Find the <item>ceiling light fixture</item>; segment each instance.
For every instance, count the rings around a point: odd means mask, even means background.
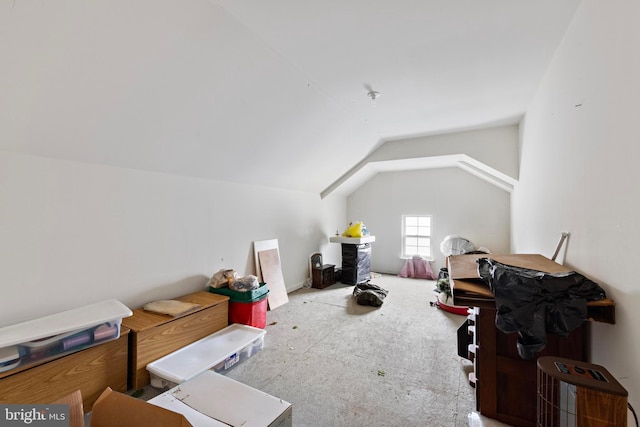
[[[372,90],[367,93],[367,95],[375,104],[376,99],[380,96],[380,93]]]

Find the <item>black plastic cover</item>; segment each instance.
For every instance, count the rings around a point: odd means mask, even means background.
[[[458,328],[457,333],[457,351],[459,356],[469,360],[472,360],[469,356],[469,345],[473,343],[473,339],[469,332],[469,319],[466,319],[462,325]]]
[[[546,334],[550,333],[565,336],[582,324],[587,318],[587,302],[606,298],[605,291],[593,281],[576,272],[555,273],[554,274],[507,265],[488,258],[479,258],[477,262],[480,277],[487,282],[494,294],[497,311],[496,318],[496,327],[506,333],[518,333],[517,347],[519,355],[524,359],[530,359],[546,347]]]
[[[368,242],[363,244],[342,244],[342,267],[341,282],[345,284],[355,284],[365,282],[370,280],[371,250],[371,246]]]

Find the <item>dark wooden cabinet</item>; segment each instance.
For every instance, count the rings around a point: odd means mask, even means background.
[[[329,264],[325,264],[320,268],[312,268],[312,287],[322,289],[335,283],[335,265]]]
[[[505,334],[495,326],[496,312],[494,296],[488,285],[479,278],[476,260],[488,254],[449,256],[447,260],[454,305],[473,307],[468,317],[468,332],[471,336],[468,346],[468,358],[474,362],[474,370],[469,376],[470,383],[475,387],[476,401],[476,409],[484,416],[496,419],[515,427],[532,427],[536,426],[537,398],[537,370],[536,359],[542,356],[553,356],[582,361],[588,361],[589,335],[589,322],[585,322],[566,337],[550,334],[546,334],[546,347],[531,360],[522,359],[517,351],[517,333]],[[566,272],[571,270],[537,254],[491,254],[490,257],[505,264],[551,273]],[[587,302],[588,318],[613,324],[615,320],[615,303],[611,300]],[[459,334],[458,341],[460,346],[465,340]]]
[[[495,325],[496,308],[474,308],[473,313],[469,315],[469,333],[474,335],[469,349],[474,365],[474,372],[470,374],[470,382],[476,389],[476,410],[486,417],[493,418],[515,427],[534,427],[536,422],[537,382],[537,357],[546,356],[554,356],[583,361],[587,361],[588,336],[587,331],[588,323],[584,324],[566,337],[548,334],[546,348],[531,360],[522,360],[517,351],[517,334],[506,334],[497,329]]]

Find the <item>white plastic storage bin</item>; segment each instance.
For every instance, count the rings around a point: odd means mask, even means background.
[[[0,328],[0,373],[19,367],[54,359],[61,356],[119,338],[122,319],[132,314],[130,309],[118,301],[114,300],[108,300],[36,319]]]
[[[264,343],[265,330],[242,324],[233,324],[221,330],[165,356],[147,365],[153,387],[161,389],[173,387],[196,376],[201,373],[210,369],[223,373],[238,363],[252,356],[262,348]]]

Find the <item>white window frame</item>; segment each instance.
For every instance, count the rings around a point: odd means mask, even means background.
[[[401,233],[402,238],[401,243],[401,258],[411,258],[416,255],[419,255],[426,258],[432,256],[432,239],[433,219],[432,215],[403,214],[402,216]],[[407,220],[416,219],[416,234],[407,234]],[[407,239],[416,239],[415,244],[409,245],[407,243]],[[428,218],[428,225],[420,224],[421,223],[420,219],[423,219]],[[424,244],[424,240],[421,243],[420,239],[426,239],[428,240],[428,246]],[[428,251],[420,250],[420,248],[428,248]],[[413,248],[417,248],[417,250],[408,249],[409,247]],[[426,227],[427,229],[428,234],[424,232]]]

